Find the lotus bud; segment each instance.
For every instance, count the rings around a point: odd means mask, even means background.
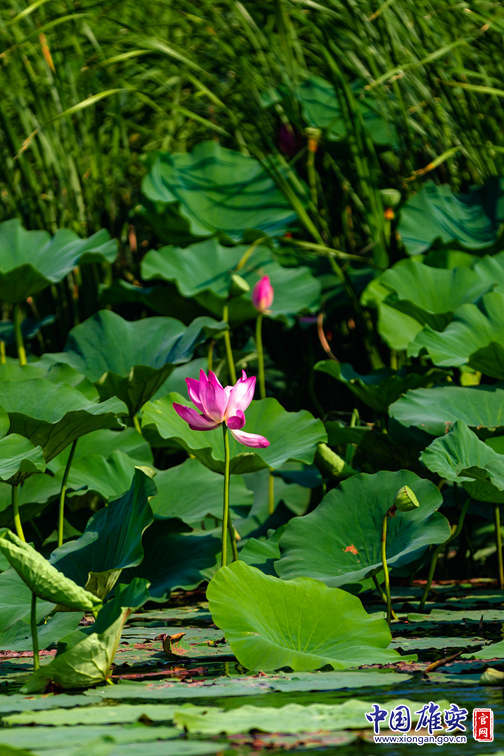
[[[420,506],[419,502],[416,496],[409,486],[405,485],[399,489],[395,499],[394,505],[397,511],[404,512],[412,511]]]
[[[247,281],[243,277],[235,273],[231,276],[230,295],[232,297],[240,296],[250,291],[250,287]]]
[[[259,312],[264,313],[270,308],[274,298],[274,291],[270,281],[269,276],[265,275],[257,282],[253,289],[252,300],[254,306]]]

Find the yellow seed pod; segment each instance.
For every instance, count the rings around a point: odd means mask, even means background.
[[[409,486],[405,485],[398,490],[394,503],[397,510],[403,512],[412,511],[420,506],[419,502],[416,496]]]

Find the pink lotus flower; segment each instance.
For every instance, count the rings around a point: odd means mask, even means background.
[[[252,300],[254,306],[259,312],[264,313],[270,308],[274,298],[274,291],[270,281],[269,276],[265,275],[257,282],[253,289]]]
[[[173,404],[174,409],[182,419],[186,421],[192,430],[211,430],[225,423],[233,436],[238,442],[249,447],[262,448],[269,446],[269,441],[264,437],[257,434],[249,433],[240,430],[245,424],[245,410],[249,407],[254,394],[256,377],[248,377],[242,370],[242,377],[232,386],[223,387],[214,373],[209,370],[208,377],[202,369],[199,379],[186,378],[189,397],[201,414],[192,408],[177,403]]]

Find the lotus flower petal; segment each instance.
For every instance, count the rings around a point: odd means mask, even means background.
[[[248,379],[244,370],[242,376],[231,389],[228,404],[226,410],[226,415],[229,417],[236,415],[238,410],[245,412],[252,400],[255,390],[256,378],[253,376]]]
[[[242,410],[237,410],[236,414],[228,418],[226,422],[227,426],[232,430],[238,430],[242,428],[245,424],[245,416]]]
[[[212,420],[212,419],[200,414],[194,409],[174,402],[173,406],[178,415],[189,424],[190,428],[194,430],[210,430],[215,428],[220,424]]]
[[[204,413],[204,409],[200,399],[200,391],[201,385],[199,380],[190,378],[185,378],[186,383],[189,397],[198,410]]]
[[[264,448],[270,445],[270,443],[266,438],[262,436],[257,434],[249,433],[239,430],[232,430],[231,428],[231,433],[236,440],[240,443],[246,446],[256,448]]]

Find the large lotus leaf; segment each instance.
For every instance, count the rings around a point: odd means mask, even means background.
[[[72,465],[81,460],[85,460],[94,454],[106,457],[113,451],[118,451],[128,455],[137,465],[152,465],[153,461],[152,452],[149,445],[141,435],[133,428],[124,428],[119,432],[111,430],[99,430],[88,434],[79,439],[74,452]],[[67,463],[70,450],[68,448],[52,459],[48,466],[51,471],[55,473],[63,471]]]
[[[195,348],[209,335],[226,330],[227,324],[206,317],[198,318],[188,326],[175,319],[162,317],[152,317],[130,322],[110,311],[102,310],[70,331],[64,353],[53,355],[54,360],[66,361],[96,384],[101,396],[107,398],[115,395],[125,402],[133,415],[157,391],[172,371],[174,365],[186,362],[192,357]]]
[[[18,486],[18,493],[21,521],[27,522],[42,512],[48,504],[50,499],[59,495],[61,484],[56,478],[48,474],[35,474],[25,479],[22,484]],[[0,527],[9,527],[14,530],[12,502],[12,491],[10,483],[2,482],[0,486]]]
[[[339,99],[332,83],[316,75],[312,75],[306,79],[292,92],[301,106],[304,119],[308,126],[323,129],[325,138],[331,141],[338,141],[344,139],[347,135],[347,126],[340,105]],[[357,97],[356,102],[366,131],[376,144],[383,145],[394,145],[397,141],[397,134],[394,126],[380,114],[378,102],[374,98],[368,95],[364,99]],[[355,84],[353,90],[359,89]]]
[[[0,575],[0,648],[5,649],[10,647],[2,640],[10,635],[15,627],[19,628],[22,624],[29,628],[30,620],[31,590],[14,569],[8,566]],[[36,607],[37,622],[41,621],[54,607],[53,603],[46,601],[38,600]]]
[[[102,608],[94,625],[83,630],[77,630],[61,640],[59,645],[60,650],[52,661],[32,674],[23,689],[25,693],[43,692],[49,682],[56,683],[60,688],[67,689],[86,688],[104,681],[109,678],[113,660],[119,644],[124,623],[132,608],[136,608],[142,605],[148,597],[146,581],[137,580],[118,592],[116,597]]]
[[[34,444],[42,447],[47,462],[58,454],[71,442],[85,434],[102,428],[121,428],[117,415],[126,413],[126,407],[118,399],[112,398],[102,402],[89,400],[78,390],[67,385],[59,384],[44,378],[33,378],[25,381],[0,381],[0,404],[10,417],[12,432],[26,437]]]
[[[504,292],[494,291],[484,295],[479,304],[465,304],[458,309],[452,322],[441,332],[426,327],[416,337],[408,349],[408,353],[415,356],[425,350],[436,365],[443,366],[456,366],[467,365],[489,376],[500,379],[504,378]]]
[[[0,480],[7,480],[19,472],[23,478],[32,473],[43,472],[45,468],[45,462],[42,450],[40,446],[35,446],[25,437],[12,433],[0,440]]]
[[[72,463],[67,481],[68,495],[82,495],[91,491],[99,494],[106,500],[114,499],[122,495],[128,489],[137,464],[132,458],[120,451],[113,451],[106,457],[99,454],[93,454],[86,458],[80,458]],[[61,486],[63,471],[59,470],[55,478]]]
[[[241,245],[234,247],[224,247],[213,238],[185,248],[165,247],[157,251],[149,251],[142,262],[142,276],[146,279],[162,279],[176,283],[179,292],[186,297],[194,297],[214,314],[220,316],[232,284],[231,277],[235,271],[249,284],[251,291],[259,279],[265,274],[269,275],[275,294],[273,303],[269,310],[269,317],[282,318],[306,310],[312,310],[319,306],[321,286],[306,267],[284,267],[278,264],[269,248],[263,245],[252,247]],[[257,313],[251,302],[251,292],[231,301],[230,314],[231,319],[242,319],[255,317]],[[246,258],[244,265],[237,271],[238,265],[250,249],[254,250]]]
[[[336,588],[329,588],[321,582],[307,578],[285,581],[265,574],[240,560],[219,570],[209,583],[207,596],[213,621],[223,632],[240,664],[251,670],[271,670],[288,667],[295,671],[311,671],[328,665],[337,670],[369,663],[387,663],[400,660],[401,656],[387,648],[391,640],[390,630],[382,618],[367,614],[358,598]]]
[[[450,432],[436,439],[425,449],[420,458],[423,463],[433,472],[437,473],[441,478],[462,484],[473,499],[491,503],[504,502],[504,457],[478,438],[463,422],[457,421]]]
[[[209,236],[219,232],[239,241],[247,230],[258,230],[269,235],[282,235],[297,217],[290,203],[279,189],[268,171],[255,159],[224,147],[214,141],[204,141],[193,148],[192,152],[174,154],[159,152],[153,155],[149,172],[142,182],[142,191],[153,202],[178,203],[182,216],[189,221],[191,232],[196,236]]]
[[[314,511],[303,517],[294,518],[288,523],[280,540],[282,558],[274,564],[278,574],[285,579],[304,575],[321,580],[330,586],[349,585],[371,575],[381,569],[381,535],[384,516],[393,504],[398,490],[408,484],[421,504],[415,511],[397,512],[389,519],[387,535],[387,561],[390,567],[398,567],[412,561],[422,554],[428,546],[444,542],[451,535],[447,519],[436,511],[441,506],[442,496],[434,484],[408,471],[383,471],[373,474],[359,474],[343,482],[340,487],[329,492]]]
[[[359,375],[350,364],[338,362],[334,360],[325,360],[315,364],[314,369],[330,375],[348,387],[351,392],[367,405],[379,412],[385,413],[389,405],[399,398],[403,393],[409,389],[430,384],[443,376],[442,371],[431,371],[423,375],[406,371],[407,370],[395,371],[384,368],[367,375]]]
[[[150,584],[149,593],[154,600],[163,600],[169,598],[171,591],[178,589],[192,590],[211,577],[216,568],[217,560],[221,550],[220,532],[183,533],[175,529],[172,521],[158,521],[146,533],[144,539],[145,558],[140,565],[123,573],[125,580],[137,576],[147,579]]]
[[[48,619],[45,617],[38,627],[38,634],[39,648],[44,649],[55,644],[55,640],[76,630],[81,620],[81,614],[77,612],[59,612]],[[25,600],[26,616],[0,633],[0,648],[12,651],[32,651],[32,646],[30,606],[31,600],[31,593]],[[46,609],[45,614],[49,613]]]
[[[475,250],[490,246],[496,241],[499,227],[504,218],[502,198],[502,181],[493,178],[485,186],[473,188],[466,194],[454,195],[448,185],[437,185],[430,181],[426,182],[420,191],[409,199],[402,208],[398,231],[409,255],[422,253],[438,240],[445,245],[453,241],[470,250]]]
[[[105,261],[113,262],[117,254],[117,242],[111,239],[107,231],[102,230],[87,239],[81,239],[72,231],[65,229],[60,230],[52,237],[45,231],[28,231],[23,228],[19,219],[13,219],[0,224],[0,299],[12,303],[20,302],[48,286],[61,280],[78,264],[95,261]]]
[[[172,467],[156,474],[156,482],[157,494],[151,499],[150,503],[155,519],[178,518],[190,526],[198,528],[208,514],[220,520],[222,516],[223,476],[205,467],[196,459],[188,459],[183,464]],[[250,507],[253,503],[253,492],[246,487],[243,477],[235,476],[231,483],[231,504],[232,508],[243,507]]]
[[[308,705],[293,703],[281,706],[263,706],[246,705],[231,709],[224,709],[213,706],[196,706],[189,703],[179,707],[173,718],[175,723],[189,732],[210,735],[240,733],[258,730],[267,733],[306,733],[299,738],[304,742],[315,740],[321,731],[337,731],[339,736],[341,731],[370,729],[373,723],[366,719],[366,713],[373,710],[369,701],[352,698],[340,703],[313,703]],[[412,721],[417,721],[423,704],[417,701],[402,698],[385,701],[384,706],[388,711],[400,706],[406,707],[412,712]],[[13,715],[8,724],[27,721],[28,715]],[[446,700],[436,701],[439,708],[448,708],[449,704]],[[341,745],[345,745],[347,741],[338,742],[338,747],[332,748],[334,754],[339,753]],[[342,750],[350,753],[359,751],[357,746]],[[44,712],[44,725],[49,719],[49,712]]]
[[[23,541],[8,529],[3,529],[0,533],[0,550],[32,592],[42,599],[74,609],[85,611],[94,611],[101,604],[100,600],[70,579],[55,567],[31,546]]]
[[[61,546],[52,553],[51,561],[60,570],[81,585],[86,585],[90,573],[103,573],[140,564],[143,558],[142,535],[153,521],[153,515],[148,501],[156,492],[155,484],[143,470],[136,469],[129,490],[122,496],[97,512],[89,520],[82,536]]]
[[[487,277],[479,276],[474,270],[464,267],[458,267],[447,270],[426,265],[416,260],[402,260],[369,284],[362,297],[363,304],[378,308],[380,333],[393,349],[405,349],[426,324],[439,331],[450,322],[453,312],[462,304],[474,301],[492,286]]]
[[[406,427],[415,426],[432,435],[438,436],[448,432],[453,424],[458,420],[462,421],[470,427],[490,429],[504,428],[504,389],[494,386],[459,387],[453,386],[443,386],[432,388],[410,390],[389,408],[390,416]]]
[[[305,410],[297,412],[287,412],[273,397],[262,400],[254,401],[247,410],[244,431],[263,435],[271,442],[269,447],[254,450],[239,444],[230,435],[231,472],[237,474],[252,472],[267,467],[276,469],[289,460],[296,460],[310,465],[313,461],[317,444],[328,439],[322,422]],[[173,402],[188,404],[185,398],[172,392],[167,397],[147,403],[143,412],[144,425],[154,424],[162,438],[175,441],[211,469],[221,473],[224,469],[224,457],[222,431],[220,427],[210,431],[193,431],[178,415],[173,408]]]

